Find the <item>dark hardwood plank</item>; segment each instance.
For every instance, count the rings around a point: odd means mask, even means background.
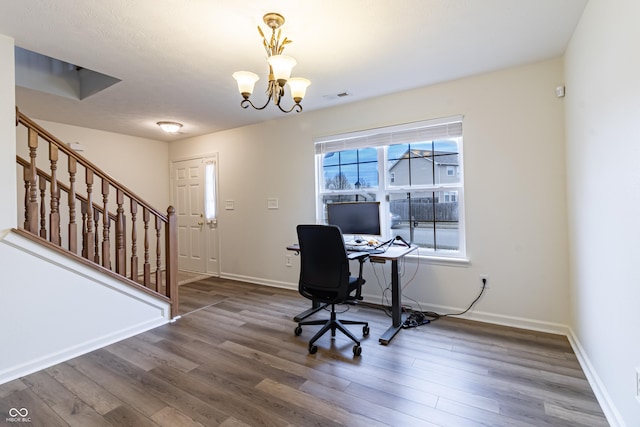
[[[149,417],[159,412],[167,407],[166,403],[154,396],[145,389],[142,384],[131,380],[120,372],[115,372],[106,368],[95,359],[87,356],[83,356],[71,360],[66,363],[71,366],[98,384],[104,389],[103,393],[109,393],[119,398],[122,402],[132,402],[135,406],[137,410]]]
[[[301,336],[295,336],[292,317],[307,308],[309,302],[293,291],[216,278],[208,278],[179,287],[183,306],[180,320],[0,386],[0,413],[12,407],[29,409],[33,425],[202,426],[361,426],[390,425],[473,427],[608,426],[607,422],[566,337],[453,318],[442,318],[417,328],[402,330],[389,346],[380,346],[377,339],[392,322],[385,311],[369,305],[346,306],[338,318],[369,321],[370,335],[362,338],[362,357],[353,358],[351,341],[339,333],[333,339],[328,333],[317,342],[319,352],[310,356],[306,343],[319,327],[306,326]],[[363,333],[359,326],[351,326],[357,337]],[[326,319],[328,312],[321,311],[313,316]]]
[[[28,388],[14,392],[4,397],[0,400],[0,408],[2,408],[0,413],[4,420],[7,418],[13,418],[9,413],[11,408],[21,409],[24,408],[28,411],[27,416],[30,421],[29,423],[17,422],[11,424],[23,425],[27,425],[35,427],[49,427],[68,426],[70,424],[56,413],[54,409],[46,403],[30,388]]]

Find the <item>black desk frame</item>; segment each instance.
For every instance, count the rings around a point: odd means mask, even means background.
[[[399,270],[398,261],[418,248],[416,245],[410,247],[402,246],[391,246],[385,253],[379,254],[372,254],[368,257],[372,262],[379,263],[384,263],[391,260],[391,268],[392,314],[392,324],[382,335],[379,339],[379,343],[383,345],[388,345],[402,327],[403,320],[402,311],[400,270]],[[294,317],[294,321],[297,322],[324,308],[316,302],[314,302],[311,308]],[[299,247],[297,244],[286,247],[289,250],[299,252]]]
[[[402,327],[403,319],[402,315],[401,286],[400,273],[398,263],[404,257],[418,248],[417,246],[406,247],[404,246],[392,246],[385,253],[372,255],[370,258],[372,262],[378,262],[383,263],[390,259],[391,263],[391,268],[392,314],[392,324],[383,334],[379,339],[380,344],[385,345],[389,344],[394,337]]]

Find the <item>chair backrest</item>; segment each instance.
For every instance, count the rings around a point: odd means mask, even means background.
[[[307,298],[328,303],[345,301],[349,293],[349,262],[344,244],[342,233],[339,227],[330,225],[312,225],[297,225],[298,240],[300,247],[301,264],[299,286],[299,292]]]

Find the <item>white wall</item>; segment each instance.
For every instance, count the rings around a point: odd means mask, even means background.
[[[15,141],[15,106],[14,43],[12,38],[0,35],[0,200],[16,200],[16,194],[17,188],[15,170],[15,164],[16,148],[14,143],[5,143]],[[0,230],[15,227],[17,222],[16,209],[9,209],[7,205],[0,210]]]
[[[563,82],[563,61],[557,59],[319,111],[288,115],[278,120],[171,143],[170,158],[174,160],[215,152],[219,153],[219,183],[221,206],[228,200],[234,200],[236,209],[220,211],[221,268],[222,276],[297,288],[298,263],[285,268],[286,245],[296,241],[295,224],[315,222],[315,181],[313,137],[460,114],[464,114],[464,170],[466,186],[467,247],[470,264],[464,267],[412,261],[406,263],[404,295],[419,301],[424,309],[435,309],[440,312],[465,308],[477,295],[480,289],[479,274],[490,275],[491,287],[469,317],[538,329],[566,332],[569,301],[568,291],[563,100],[555,97],[554,88]],[[381,294],[376,277],[367,267],[366,298],[379,303]],[[279,210],[267,210],[267,198],[279,198]]]
[[[170,319],[169,304],[107,276],[97,275],[92,268],[70,261],[65,257],[15,234],[9,233],[0,237],[0,259],[9,261],[11,266],[2,265],[2,281],[0,285],[0,292],[5,303],[0,314],[1,329],[0,340],[5,344],[0,354],[0,384],[50,366],[164,324]]]
[[[619,425],[640,426],[640,402],[636,400],[636,369],[640,369],[640,353],[638,304],[640,300],[640,276],[638,272],[640,231],[640,57],[638,53],[640,4],[637,0],[590,0],[566,54],[567,112],[567,163],[571,258],[572,324],[574,334],[590,360],[591,366],[606,391],[603,397],[613,408],[611,414]]]

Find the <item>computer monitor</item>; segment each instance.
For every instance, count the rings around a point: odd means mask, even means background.
[[[329,225],[335,225],[339,226],[343,234],[352,235],[366,235],[381,236],[380,211],[380,202],[343,202],[341,203],[331,203],[327,204],[327,219]]]

